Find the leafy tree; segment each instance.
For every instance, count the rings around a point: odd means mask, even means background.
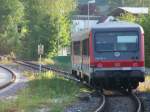
[[[140,22],[144,29],[145,35],[145,47],[146,61],[146,66],[150,67],[150,21],[149,23],[150,19],[150,14],[147,16],[143,16],[142,20]]]
[[[37,47],[39,43],[44,44],[45,48],[45,52],[44,56],[56,54],[59,49],[58,46],[59,43],[60,48],[64,46],[65,46],[69,45],[70,33],[70,13],[73,9],[74,5],[74,0],[68,0],[67,2],[64,0],[31,0],[25,1],[27,0],[22,0],[23,3],[25,7],[25,18],[27,21],[27,31],[28,31],[25,37],[23,38],[22,43],[23,43],[22,46],[23,50],[22,51],[23,56],[27,58],[36,59],[38,58],[37,51]]]
[[[1,0],[0,5],[0,25],[1,23],[0,28],[0,54],[7,54],[13,51],[14,52],[18,51],[20,43],[19,39],[20,35],[17,31],[17,26],[20,24],[22,24],[23,17],[24,15],[24,11],[23,13],[24,8],[20,1],[18,0]]]
[[[37,58],[37,48],[38,44],[43,43],[45,47],[45,49],[46,53],[49,48],[49,37],[51,33],[50,32],[50,17],[46,14],[46,10],[40,5],[44,5],[39,3],[41,3],[40,0],[29,0],[27,1],[23,1],[25,8],[25,18],[27,22],[26,24],[27,26],[27,32],[25,36],[25,37],[22,38],[22,47],[21,51],[22,57],[30,59]]]
[[[150,7],[150,1],[148,0],[108,0],[108,3],[110,7],[110,9],[113,9],[119,7],[141,7],[145,6],[146,7]]]
[[[128,13],[124,13],[126,14],[120,14],[122,15],[118,18],[121,20],[123,20],[131,22],[137,22],[138,21],[137,17],[132,14]]]

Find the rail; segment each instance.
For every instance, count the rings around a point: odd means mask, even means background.
[[[3,66],[0,66],[0,68],[2,68],[9,72],[12,76],[10,77],[12,77],[10,81],[7,81],[9,82],[5,84],[0,86],[0,89],[3,89],[7,87],[13,83],[15,82],[16,78],[16,77],[15,73],[11,70]]]

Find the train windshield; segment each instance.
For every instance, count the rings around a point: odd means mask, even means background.
[[[95,36],[95,48],[97,52],[112,51],[137,51],[138,49],[138,33],[136,32],[107,32],[103,33],[96,33]]]

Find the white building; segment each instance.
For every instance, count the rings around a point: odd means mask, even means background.
[[[75,32],[82,31],[82,30],[87,28],[93,25],[97,24],[97,23],[99,20],[101,16],[89,16],[89,21],[88,19],[88,15],[75,15],[74,17],[73,15],[72,21],[73,23],[72,28],[72,32]]]
[[[117,17],[115,16],[120,16],[121,14],[128,13],[135,15],[142,15],[140,14],[144,15],[147,15],[149,11],[148,7],[119,7],[117,8],[110,13],[109,15],[113,16]]]

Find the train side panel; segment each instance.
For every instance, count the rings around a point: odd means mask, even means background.
[[[73,73],[76,77],[77,75],[77,78],[87,80],[87,81],[89,80],[88,77],[90,77],[89,68],[90,64],[89,61],[90,63],[89,52],[89,32],[84,33],[78,34],[74,36],[75,40],[72,41],[72,75]]]

